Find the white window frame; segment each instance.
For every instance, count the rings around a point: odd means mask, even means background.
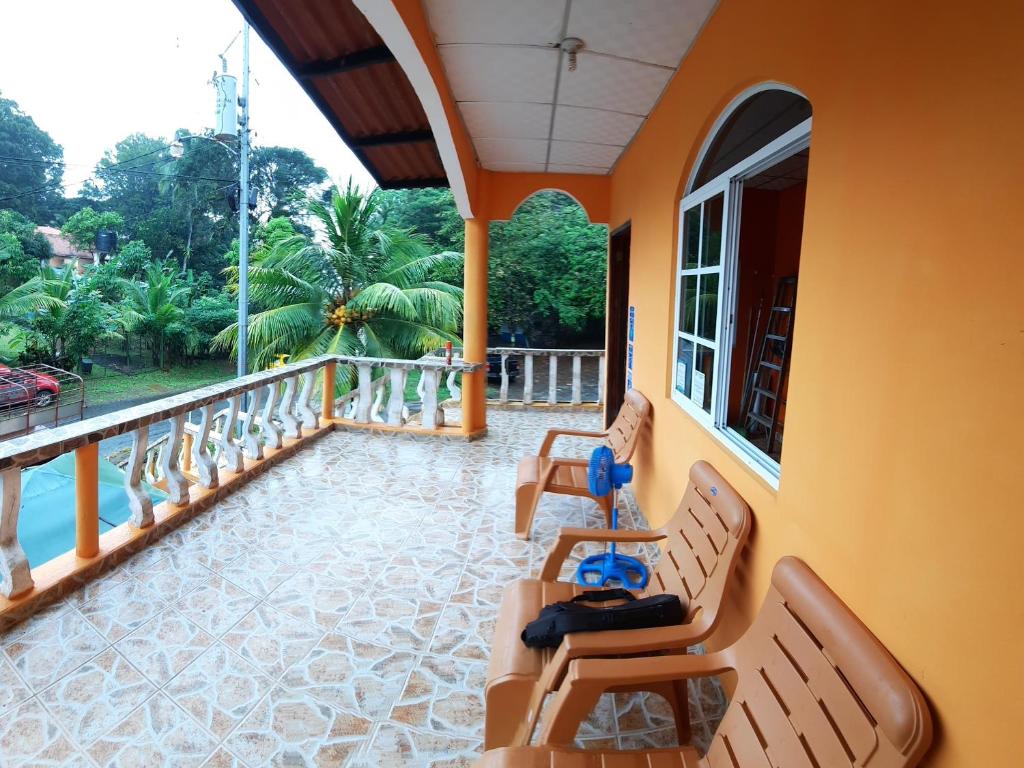
[[[706,429],[725,447],[771,486],[778,489],[782,466],[727,425],[728,397],[719,397],[719,393],[729,391],[731,351],[736,341],[735,316],[739,260],[738,253],[743,181],[788,157],[809,147],[812,118],[808,118],[710,181],[685,195],[679,203],[675,307],[671,352],[671,397],[680,407]],[[718,310],[716,338],[711,344],[697,335],[699,317],[699,296],[693,335],[680,331],[680,313],[683,297],[684,215],[687,210],[708,201],[720,193],[724,193],[723,216],[723,234],[721,246]],[[704,346],[712,348],[715,354],[710,414],[676,388],[676,379],[679,341],[693,336]],[[686,270],[687,275],[704,273],[698,262],[698,268]],[[704,219],[702,214],[700,221],[702,239]],[[713,133],[707,140],[706,147],[714,137]],[[704,159],[703,155],[697,165],[698,169]]]

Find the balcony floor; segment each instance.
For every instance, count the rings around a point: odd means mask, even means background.
[[[514,471],[520,455],[536,450],[546,428],[557,425],[596,430],[597,414],[491,411],[489,437],[472,444],[342,431],[328,435],[102,578],[0,637],[0,764],[9,765],[213,766],[455,766],[471,764],[481,749],[484,681],[493,625],[503,583],[538,569],[557,526],[600,524],[597,507],[580,499],[547,496],[538,514],[533,542],[518,542],[512,534]],[[673,744],[676,736],[664,700],[621,695],[607,698],[580,734],[583,745],[633,747]],[[695,739],[705,743],[725,703],[719,687],[707,681],[690,692]],[[628,496],[622,515],[625,528],[644,523]],[[585,456],[589,443],[567,441],[557,452]]]

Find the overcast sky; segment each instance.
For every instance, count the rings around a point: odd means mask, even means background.
[[[218,57],[241,29],[242,17],[230,0],[86,0],[3,0],[3,23],[0,32],[0,93],[14,101],[64,148],[66,194],[74,194],[105,151],[123,137],[136,132],[167,139],[179,126],[196,132],[213,127],[215,99],[211,76],[221,66]],[[373,181],[299,86],[254,31],[250,36],[250,105],[254,144],[293,146],[305,151],[337,181],[353,175],[363,187]],[[241,76],[241,36],[231,46],[227,55],[230,74]]]

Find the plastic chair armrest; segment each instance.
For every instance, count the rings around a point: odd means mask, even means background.
[[[561,529],[546,558],[539,576],[542,581],[556,581],[565,560],[576,545],[582,542],[650,543],[663,539],[666,535],[662,530],[650,531],[572,528]]]
[[[725,651],[707,655],[681,655],[642,657],[627,659],[579,659],[571,662],[565,678],[554,697],[544,721],[538,744],[557,745],[569,745],[573,743],[579,726],[589,715],[603,693],[612,688],[624,685],[637,685],[721,674],[734,668],[731,654]]]
[[[607,434],[603,432],[586,431],[566,429],[549,429],[540,449],[539,456],[544,457],[548,456],[556,438],[559,436],[569,436],[591,438],[606,438]]]

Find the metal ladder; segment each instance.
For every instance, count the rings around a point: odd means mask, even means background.
[[[770,455],[774,455],[777,442],[780,450],[783,435],[779,419],[780,407],[784,402],[781,397],[788,370],[789,356],[793,329],[797,278],[793,276],[779,279],[762,342],[758,363],[748,382],[747,407],[743,423],[748,437],[752,442],[763,436],[765,440],[763,450]]]

